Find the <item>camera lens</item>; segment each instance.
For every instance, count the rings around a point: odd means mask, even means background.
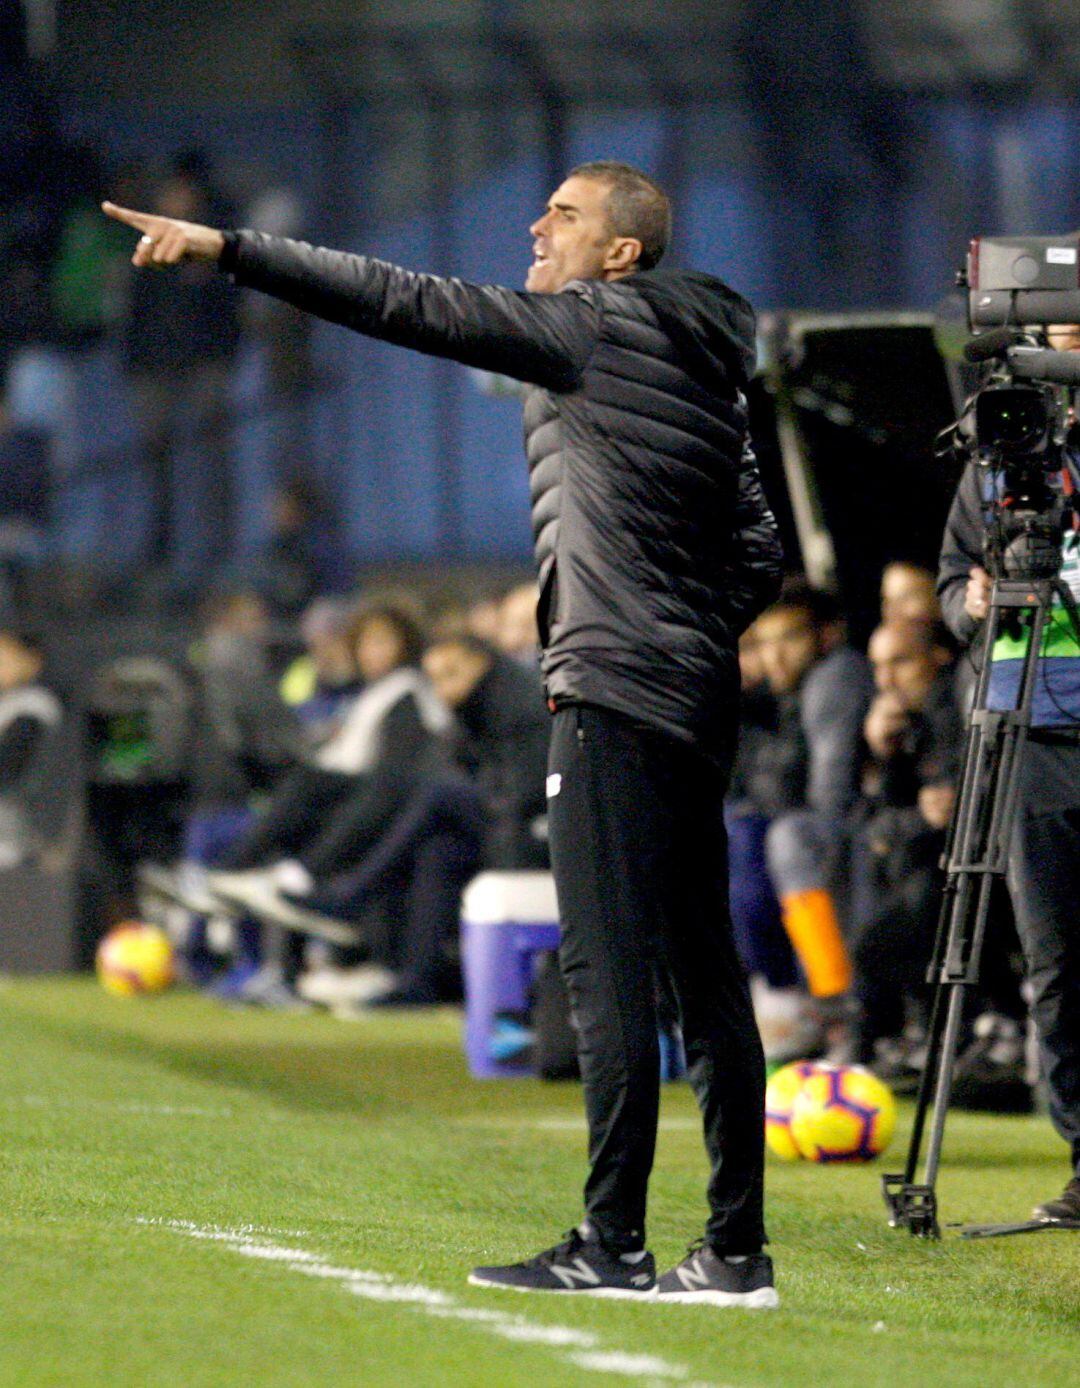
[[[1021,386],[988,387],[976,400],[976,436],[980,448],[996,448],[1011,455],[1037,448],[1044,440],[1049,427],[1049,418],[1045,396],[1038,388]]]

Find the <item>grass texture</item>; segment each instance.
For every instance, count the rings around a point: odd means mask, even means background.
[[[516,1294],[466,1286],[473,1263],[517,1259],[551,1243],[578,1218],[585,1141],[577,1086],[470,1080],[464,1066],[457,1013],[382,1015],[351,1024],[320,1016],[231,1011],[183,991],[154,999],[114,1000],[88,980],[0,981],[0,1269],[0,1385],[32,1386],[362,1385],[366,1388],[539,1388],[602,1384],[707,1388],[946,1385],[950,1388],[1075,1385],[1080,1379],[1080,1236],[1062,1230],[969,1244],[948,1227],[940,1244],[926,1243],[887,1228],[876,1168],[769,1164],[769,1224],[782,1308],[773,1314]],[[945,1222],[1023,1219],[1035,1201],[1057,1193],[1067,1176],[1064,1148],[1044,1119],[950,1114],[939,1192]],[[705,1166],[690,1093],[681,1085],[666,1087],[650,1210],[650,1245],[665,1267],[701,1229]],[[886,1166],[901,1166],[911,1108],[906,1108]]]

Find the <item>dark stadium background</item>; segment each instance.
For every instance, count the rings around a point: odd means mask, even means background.
[[[528,254],[527,224],[564,168],[597,155],[636,160],[670,187],[678,213],[674,258],[724,276],[763,310],[932,309],[947,291],[969,234],[1061,230],[1080,222],[1080,123],[1075,98],[1080,46],[1068,0],[959,6],[937,3],[716,0],[577,5],[560,0],[429,0],[374,6],[334,0],[165,3],[136,11],[99,0],[38,0],[25,6],[40,103],[68,139],[91,142],[112,164],[200,146],[227,187],[241,193],[269,180],[297,191],[310,239],[363,250],[438,272],[520,284]],[[347,541],[360,563],[528,561],[525,481],[516,408],[463,371],[320,327],[315,392],[317,467],[339,506]],[[881,551],[928,557],[942,504],[941,483],[925,466],[918,439],[904,437],[903,462],[814,431],[813,445],[838,469],[829,522],[840,531],[849,525],[851,487],[904,497],[905,531],[881,536]],[[941,423],[927,396],[926,363],[877,383],[878,394],[896,390],[896,416],[909,416],[911,400]],[[18,103],[0,103],[0,138],[11,155],[20,135]],[[5,0],[7,46],[17,45],[16,5]],[[934,523],[906,524],[924,504]]]

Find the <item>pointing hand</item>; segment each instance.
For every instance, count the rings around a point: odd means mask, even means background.
[[[164,268],[186,259],[215,262],[220,258],[225,244],[222,232],[210,227],[157,215],[141,213],[105,201],[101,208],[106,215],[142,233],[132,257],[132,263],[138,267]]]

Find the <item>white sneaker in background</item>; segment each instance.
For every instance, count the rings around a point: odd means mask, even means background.
[[[778,989],[772,988],[758,975],[751,980],[751,993],[755,1016],[767,1062],[775,1063],[808,1058],[813,1054],[820,1054],[824,1040],[820,1022],[808,1015],[808,1004],[805,992],[797,987]]]
[[[332,1009],[365,1002],[371,997],[394,985],[397,975],[379,965],[366,964],[346,969],[330,965],[304,973],[297,981],[297,991],[306,1001]]]
[[[306,896],[312,892],[315,884],[310,872],[298,860],[283,860],[274,864],[267,870],[277,888],[282,892],[292,895]]]

